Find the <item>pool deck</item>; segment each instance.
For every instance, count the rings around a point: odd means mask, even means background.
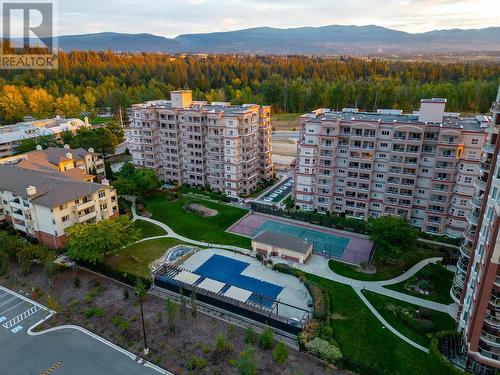
[[[290,219],[266,214],[250,212],[230,227],[227,232],[252,238],[252,232],[266,221],[274,221],[280,223],[304,228],[339,237],[348,238],[349,242],[341,258],[336,259],[349,264],[358,265],[363,262],[368,262],[372,256],[373,244],[365,235],[334,229]]]
[[[241,275],[253,278],[280,286],[284,289],[278,294],[277,299],[281,302],[295,306],[301,309],[308,310],[307,303],[307,298],[309,294],[305,286],[295,277],[274,271],[264,266],[255,258],[221,249],[207,249],[198,251],[187,259],[180,265],[183,269],[193,272],[214,255],[219,255],[247,263],[250,265],[242,271]],[[288,318],[294,318],[301,319],[304,312],[295,308],[279,304],[279,314]]]

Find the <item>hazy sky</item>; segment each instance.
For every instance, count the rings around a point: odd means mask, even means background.
[[[58,34],[62,35],[109,31],[132,33],[146,32],[170,37],[185,33],[223,31],[262,26],[282,27],[317,26],[335,24],[352,25],[362,25],[373,24],[410,32],[419,32],[437,29],[460,28],[479,28],[491,26],[500,26],[500,0],[494,0],[252,0],[101,0],[58,0]]]

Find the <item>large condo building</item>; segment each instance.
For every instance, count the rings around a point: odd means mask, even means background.
[[[171,101],[153,101],[132,106],[132,117],[129,131],[129,138],[132,142],[131,153],[135,165],[154,169],[161,180],[178,184],[205,186],[232,196],[247,195],[254,191],[261,180],[272,178],[273,174],[270,114],[270,107],[251,104],[238,105],[222,102],[212,103],[193,101],[191,91],[171,91]]]
[[[468,225],[460,251],[461,255],[459,259],[451,293],[456,302],[460,302],[459,319],[459,328],[463,333],[464,350],[467,354],[467,367],[475,373],[482,374],[494,374],[496,369],[500,369],[500,272],[499,268],[500,258],[500,148],[500,87],[497,98],[492,108],[493,116],[492,122],[488,128],[487,140],[483,148],[483,154],[481,162],[481,174],[475,185],[476,189],[472,202],[473,210],[468,217]]]
[[[294,192],[295,202],[301,209],[322,212],[344,213],[348,216],[365,219],[385,215],[398,215],[407,219],[414,225],[429,233],[444,234],[455,237],[461,236],[467,223],[466,218],[473,206],[471,202],[475,182],[479,174],[481,153],[485,137],[485,129],[491,120],[488,116],[462,117],[456,113],[445,113],[446,99],[421,100],[421,109],[410,115],[398,110],[379,110],[375,112],[360,112],[356,109],[345,109],[338,111],[319,109],[301,117],[301,122]]]

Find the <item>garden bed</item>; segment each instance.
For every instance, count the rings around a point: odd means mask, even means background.
[[[240,354],[246,347],[245,339],[247,335],[245,330],[198,312],[194,318],[188,308],[184,318],[178,309],[172,322],[174,329],[168,321],[168,312],[163,299],[148,294],[144,302],[144,310],[147,336],[150,349],[149,360],[177,374],[238,374],[238,365]],[[43,329],[64,324],[74,324],[82,326],[139,355],[141,354],[143,342],[139,307],[133,289],[103,277],[78,268],[76,271],[68,270],[57,275],[50,293],[51,299],[50,307],[59,312],[37,329]],[[295,375],[300,374],[329,374],[342,372],[324,368],[322,364],[299,352],[288,348],[288,358],[281,364],[273,360],[272,350],[264,350],[255,345],[255,363],[259,374]],[[39,291],[39,302],[47,305],[47,280],[41,268],[35,268],[34,272],[26,276],[22,275],[17,265],[11,264],[9,273],[0,278],[1,284],[17,291],[31,291],[31,287]],[[14,273],[19,275],[16,279]]]

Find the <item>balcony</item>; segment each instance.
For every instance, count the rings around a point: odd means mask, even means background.
[[[476,214],[473,210],[467,217],[467,221],[473,225],[478,225],[479,217],[477,212]]]
[[[471,250],[472,250],[470,245],[469,245],[468,241],[463,241],[461,245],[460,246],[460,251],[465,257],[470,258],[471,254]]]
[[[481,162],[479,168],[480,166],[480,172],[483,173],[489,173],[491,168],[491,162]]]
[[[474,187],[479,190],[484,192],[486,189],[486,182],[480,179],[477,179],[474,183]]]
[[[457,263],[457,267],[461,272],[465,273],[467,272],[468,264],[468,258],[464,256],[460,256],[458,261]]]
[[[483,146],[483,151],[489,154],[494,154],[495,149],[495,145],[488,143],[484,143]]]
[[[75,208],[77,212],[84,210],[88,208],[92,208],[95,206],[95,202],[92,200],[87,202],[86,202],[76,205]]]
[[[471,200],[471,203],[473,207],[480,209],[482,205],[482,199],[476,194],[475,193]]]
[[[83,215],[82,215],[78,217],[78,222],[81,223],[88,221],[96,217],[97,215],[98,214],[94,211],[87,214]]]
[[[492,352],[485,348],[480,345],[479,344],[478,351],[478,352],[481,356],[491,360],[498,361],[500,361],[500,354],[493,352]]]
[[[500,318],[496,317],[497,316],[492,315],[487,311],[485,315],[485,322],[494,327],[498,329],[500,328]]]
[[[500,337],[496,335],[490,334],[484,331],[482,331],[480,336],[483,341],[488,344],[492,346],[494,346],[500,348]]]

